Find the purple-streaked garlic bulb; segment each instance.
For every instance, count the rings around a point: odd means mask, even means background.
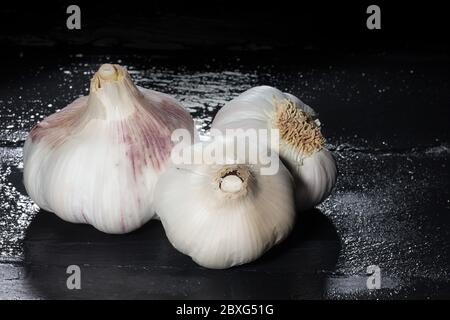
[[[176,129],[187,129],[196,139],[196,132],[192,117],[176,100],[166,94],[138,87],[132,81],[126,69],[118,65],[103,64],[91,80],[90,94],[77,99],[59,112],[51,115],[35,126],[29,134],[24,147],[24,184],[29,195],[40,208],[53,212],[68,222],[92,224],[97,229],[107,233],[126,233],[138,228],[154,216],[153,199],[154,188],[158,178],[166,167],[174,144],[171,139],[172,132]]]

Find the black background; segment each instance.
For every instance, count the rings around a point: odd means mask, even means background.
[[[12,298],[24,293],[45,298],[122,298],[131,299],[164,298],[238,299],[242,298],[335,299],[437,299],[450,297],[448,282],[450,245],[449,194],[449,61],[448,12],[445,2],[433,1],[221,1],[126,0],[122,1],[71,1],[33,2],[5,1],[0,4],[0,56],[4,57],[0,87],[2,130],[14,126],[0,142],[6,154],[22,147],[24,140],[14,134],[28,131],[35,122],[29,109],[48,115],[86,92],[89,74],[109,57],[138,68],[139,73],[151,78],[153,68],[167,71],[171,80],[170,94],[197,98],[205,106],[195,110],[194,117],[212,116],[218,108],[217,97],[208,103],[207,96],[226,92],[228,98],[241,92],[241,85],[270,84],[293,93],[320,110],[325,134],[337,158],[340,172],[336,189],[325,206],[303,216],[289,239],[254,263],[225,271],[205,270],[173,249],[156,220],[131,234],[117,237],[100,233],[89,226],[68,224],[51,214],[42,211],[31,220],[18,250],[24,247],[23,260],[9,264],[0,260],[0,269],[6,276],[0,279],[0,292]],[[202,81],[215,84],[220,90],[209,92],[195,91],[195,80],[186,75],[212,71],[213,75],[235,69],[245,75],[256,73],[258,84],[232,76],[221,82],[205,77]],[[378,292],[364,291],[365,267],[373,263],[380,264],[387,277],[396,281]],[[85,263],[85,291],[67,292],[65,267],[73,263]],[[5,179],[25,195],[20,168],[5,157]],[[81,30],[68,30],[66,9],[71,3],[81,6]],[[381,30],[368,30],[366,8],[373,3],[381,7]],[[6,209],[0,213],[11,218],[0,230],[15,223],[20,211]],[[174,84],[187,78],[189,85],[178,90]],[[144,83],[159,91],[157,80]],[[219,57],[213,65],[211,57]],[[177,74],[187,76],[180,81]],[[214,112],[203,111],[210,106]],[[84,53],[80,59],[73,55]]]
[[[375,1],[241,1],[235,0],[197,1],[150,0],[146,1],[39,1],[26,3],[14,1],[2,2],[0,12],[0,37],[4,53],[7,45],[26,44],[36,46],[43,44],[35,39],[46,39],[45,44],[62,48],[73,46],[98,47],[136,47],[167,50],[176,49],[217,50],[267,48],[284,50],[288,48],[306,51],[311,50],[328,52],[405,50],[418,52],[437,51],[448,51],[448,13],[444,1]],[[78,4],[82,12],[82,29],[70,31],[66,28],[66,9],[69,4]],[[367,30],[366,25],[366,9],[372,3],[381,7],[382,30]],[[117,38],[110,42],[97,40],[110,37]],[[135,43],[128,43],[136,37]]]

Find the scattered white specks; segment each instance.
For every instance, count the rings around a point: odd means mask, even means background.
[[[42,66],[35,72],[43,81],[36,81],[0,100],[0,106],[5,112],[0,113],[0,141],[9,147],[0,147],[0,260],[22,258],[22,243],[27,227],[38,209],[27,196],[22,185],[22,145],[30,129],[38,120],[55,112],[89,90],[89,80],[100,64],[109,60],[122,64],[126,62],[131,75],[138,85],[173,95],[191,112],[203,139],[207,139],[206,133],[215,112],[229,100],[251,87],[264,84],[285,88],[318,109],[325,118],[337,115],[320,108],[326,106],[333,109],[333,102],[342,101],[346,104],[362,107],[343,111],[366,112],[367,103],[382,107],[380,100],[387,101],[386,96],[397,90],[405,97],[415,93],[413,82],[420,78],[421,70],[406,68],[397,73],[368,69],[344,70],[339,66],[325,66],[325,70],[305,68],[286,75],[274,66],[260,66],[250,69],[231,67],[218,67],[216,62],[200,70],[178,65],[173,67],[152,64],[148,66],[148,57],[95,57],[75,54],[76,61],[68,65],[60,65],[52,69]],[[448,161],[450,150],[444,139],[426,150],[400,153],[396,151],[389,137],[383,136],[376,141],[382,151],[373,155],[373,139],[365,140],[363,129],[358,136],[351,126],[343,126],[327,143],[334,147],[340,173],[334,193],[318,209],[331,220],[342,245],[335,273],[347,275],[345,279],[333,276],[327,286],[328,296],[332,298],[354,293],[364,286],[363,275],[368,264],[379,263],[381,268],[399,277],[387,275],[385,286],[394,293],[403,286],[403,279],[414,277],[447,281],[448,277],[445,260],[448,256],[448,242],[443,238],[449,231],[433,227],[432,221],[450,207]],[[428,97],[438,96],[438,86],[423,82],[420,86]],[[433,175],[435,168],[444,168],[440,176]],[[435,256],[433,262],[425,257]],[[349,113],[345,118],[352,119]]]

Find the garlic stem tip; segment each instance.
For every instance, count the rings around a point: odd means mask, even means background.
[[[225,192],[230,193],[235,193],[240,191],[242,187],[243,183],[242,179],[236,175],[228,175],[221,179],[220,189]]]
[[[99,68],[98,72],[99,76],[104,80],[112,80],[117,78],[117,70],[115,66],[111,64],[104,64]]]

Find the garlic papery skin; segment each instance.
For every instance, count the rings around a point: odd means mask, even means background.
[[[53,212],[66,221],[77,223],[87,223],[106,233],[126,233],[138,228],[154,216],[153,195],[157,179],[166,168],[174,144],[171,139],[171,134],[175,129],[184,128],[196,136],[193,120],[189,113],[174,99],[162,93],[137,87],[132,81],[126,69],[118,65],[107,64],[101,66],[92,79],[89,96],[80,98],[58,112],[48,117],[34,127],[28,136],[24,148],[24,184],[31,199],[41,208]]]
[[[169,240],[176,249],[189,256],[198,264],[204,267],[216,269],[223,269],[251,262],[259,257],[266,251],[286,237],[292,229],[295,218],[295,206],[292,177],[286,168],[280,163],[277,172],[272,175],[262,175],[259,164],[253,164],[237,159],[233,164],[228,161],[206,164],[174,164],[163,174],[158,182],[155,195],[155,206]],[[198,145],[189,147],[194,154]],[[215,141],[202,144],[221,143]]]
[[[269,86],[260,86],[249,89],[229,102],[219,110],[213,121],[211,128],[223,131],[227,129],[275,129],[279,130],[280,139],[279,152],[281,158],[294,177],[296,188],[297,209],[306,210],[311,208],[325,200],[331,192],[336,182],[337,174],[336,164],[331,152],[324,147],[325,140],[320,131],[320,122],[315,111],[296,97]]]

